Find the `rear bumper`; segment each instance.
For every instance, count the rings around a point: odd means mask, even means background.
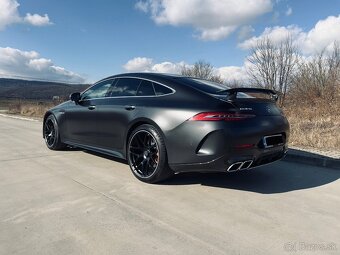
[[[256,150],[248,151],[247,153],[235,151],[235,153],[222,156],[213,160],[206,162],[199,163],[179,164],[170,164],[170,168],[176,172],[231,172],[241,170],[249,169],[257,167],[271,163],[281,159],[285,156],[288,150],[288,145],[283,145],[268,149]]]
[[[170,166],[175,172],[196,171],[227,171],[232,164],[239,162],[252,161],[251,165],[247,162],[244,166],[254,167],[273,162],[282,158],[286,154],[289,135],[289,125],[285,117],[281,116],[263,116],[245,121],[231,122],[187,121],[170,132],[166,133],[166,144],[168,155],[168,161]],[[276,136],[277,135],[282,135],[283,139],[282,143],[269,148],[264,141],[266,137]]]

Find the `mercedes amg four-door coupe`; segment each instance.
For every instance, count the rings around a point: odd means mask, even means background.
[[[102,80],[80,93],[73,93],[69,100],[47,111],[44,117],[43,128],[43,136],[49,149],[58,150],[71,146],[106,154],[127,160],[132,172],[139,180],[150,183],[162,181],[175,173],[191,171],[212,172],[218,171],[229,172],[253,168],[281,159],[286,154],[289,135],[289,123],[276,103],[278,96],[274,90],[251,88],[229,88],[224,85],[201,79],[172,75],[148,73],[130,73],[112,76]]]

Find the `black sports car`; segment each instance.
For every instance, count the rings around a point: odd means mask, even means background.
[[[43,136],[49,149],[57,150],[69,145],[115,156],[127,160],[134,175],[141,181],[152,183],[163,180],[175,173],[190,171],[218,171],[229,172],[252,168],[281,159],[286,153],[289,134],[289,125],[281,110],[276,106],[277,94],[272,90],[249,88],[239,88],[229,89],[223,85],[200,79],[175,75],[144,73],[131,73],[112,76],[98,82],[82,93],[73,93],[69,100],[47,111],[44,117]]]

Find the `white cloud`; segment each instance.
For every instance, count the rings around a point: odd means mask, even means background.
[[[161,62],[163,63],[154,64],[151,69],[152,72],[167,73],[177,74],[180,73],[181,69],[185,66],[187,66],[185,63],[185,62],[174,63],[170,62]]]
[[[128,61],[123,67],[126,71],[131,72],[148,72],[165,73],[169,73],[176,74],[180,73],[181,68],[186,65],[184,62],[175,63],[169,62],[168,61],[159,63],[154,63],[154,60],[150,58],[141,57],[137,57]]]
[[[290,16],[293,12],[292,8],[290,7],[288,7],[285,13],[286,16]]]
[[[153,60],[150,58],[141,57],[137,57],[130,60],[123,66],[125,70],[129,71],[130,72],[142,72],[151,70],[153,64]]]
[[[260,36],[254,36],[250,38],[239,44],[240,47],[244,49],[248,49],[254,46],[261,40],[264,38],[268,38],[269,39],[274,43],[276,44],[281,42],[289,36],[291,36],[296,40],[301,37],[302,32],[303,33],[302,29],[297,26],[293,25],[289,25],[291,26],[283,27],[278,26],[272,27],[267,27]]]
[[[223,80],[229,81],[231,82],[236,81],[243,82],[241,81],[246,81],[248,80],[248,76],[245,68],[244,67],[234,66],[224,66],[226,67],[221,67],[216,69],[218,74],[222,77]]]
[[[33,14],[27,13],[25,18],[24,19],[25,22],[30,24],[34,26],[44,26],[53,24],[50,20],[48,15],[46,14],[43,16],[41,16],[37,14]]]
[[[206,40],[218,40],[226,37],[232,33],[236,28],[242,25],[248,25],[251,21],[260,16],[271,11],[273,5],[271,0],[203,0],[199,1],[189,0],[140,0],[136,3],[135,7],[141,11],[150,13],[151,17],[156,23],[161,25],[184,26],[191,26],[195,28],[199,34],[197,37]]]
[[[200,35],[198,37],[203,40],[210,41],[216,41],[224,38],[229,36],[232,32],[234,32],[237,27],[235,26],[223,26],[218,28],[206,29],[202,30]]]
[[[48,68],[53,65],[52,61],[50,59],[40,58],[35,58],[33,59],[29,59],[29,63],[28,61],[27,66],[33,70],[40,71],[46,70]]]
[[[340,40],[340,15],[338,16],[330,16],[323,20],[318,21],[314,27],[314,28],[309,31],[305,36],[303,44],[303,50],[307,53],[311,53],[332,47],[333,43]]]
[[[35,51],[24,51],[8,47],[4,48],[0,47],[0,76],[5,77],[13,78],[17,77],[33,79],[44,80],[67,82],[78,83],[83,83],[84,79],[79,75],[62,67],[55,65],[52,60],[40,57],[39,53]]]
[[[193,66],[183,61],[175,63],[167,61],[159,63],[155,63],[153,59],[149,58],[141,57],[137,57],[128,61],[123,67],[126,70],[130,72],[152,72],[161,73],[180,74],[183,67],[190,67]],[[248,77],[246,71],[244,67],[232,66],[226,66],[224,67],[214,68],[214,73],[221,76],[225,81],[246,81]]]
[[[17,9],[19,5],[16,1],[8,0],[0,0],[0,30],[4,29],[7,25],[20,22],[21,18],[19,16],[18,11]]]
[[[26,23],[35,26],[43,26],[53,24],[46,13],[44,16],[42,16],[38,14],[33,14],[27,13],[25,17],[21,17],[19,13],[18,9],[20,5],[16,0],[0,0],[0,30],[4,29],[9,25],[17,23]]]
[[[304,31],[299,27],[295,25],[291,25],[286,27],[281,27],[277,26],[273,27],[267,27],[260,36],[255,36],[239,44],[240,47],[244,49],[248,49],[255,45],[260,40],[264,38],[269,38],[275,43],[280,43],[285,39],[287,35],[291,36],[295,44],[304,54],[309,55],[331,47],[335,41],[339,40],[340,36],[340,15],[338,16],[330,16],[323,20],[318,21],[312,29],[308,31]]]

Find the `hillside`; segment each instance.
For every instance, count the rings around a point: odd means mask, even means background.
[[[0,99],[15,99],[13,98],[22,99],[34,99],[47,100],[51,99],[55,96],[59,96],[61,98],[67,98],[71,93],[76,92],[82,91],[90,85],[80,84],[69,84],[52,82],[34,81],[14,79],[0,78]]]

